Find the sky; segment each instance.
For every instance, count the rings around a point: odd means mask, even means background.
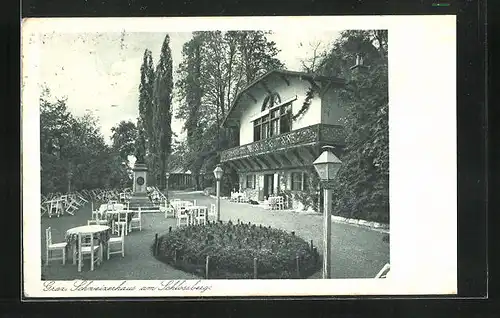
[[[111,128],[123,120],[136,122],[138,115],[138,98],[141,66],[145,49],[152,50],[154,64],[158,61],[161,47],[166,33],[139,32],[69,33],[54,32],[41,34],[39,73],[40,82],[49,88],[53,97],[67,97],[67,105],[70,112],[79,117],[91,111],[98,119],[106,142],[110,144]],[[301,71],[301,61],[312,56],[313,46],[320,41],[323,48],[332,42],[340,33],[335,31],[316,32],[312,34],[304,30],[303,32],[293,32],[293,38],[289,33],[275,32],[267,38],[275,42],[280,52],[278,57],[289,70]],[[192,37],[191,32],[169,33],[171,46],[175,81],[177,67],[181,61],[182,45]],[[171,129],[183,139],[182,122],[174,118]],[[176,110],[176,99],[174,98],[174,114]]]

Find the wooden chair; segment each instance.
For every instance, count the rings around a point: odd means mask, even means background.
[[[160,211],[164,212],[165,218],[169,218],[170,217],[175,218],[175,211],[173,207],[169,204],[167,204],[167,201],[165,201],[164,206],[160,206]]]
[[[120,234],[118,237],[111,237],[108,242],[107,245],[107,258],[109,261],[111,253],[112,254],[121,254],[123,258],[124,256],[124,242],[125,238],[124,238],[126,230],[124,227],[121,227]],[[119,250],[111,251],[111,246],[121,245]]]
[[[50,206],[48,211],[48,215],[50,219],[53,216],[51,215],[56,215],[58,218],[63,212],[63,202],[59,199],[52,199],[50,202]]]
[[[384,266],[375,277],[376,278],[387,278],[389,276],[390,270],[390,264],[388,263],[384,265]]]
[[[283,197],[279,196],[280,197],[275,197],[275,206],[277,210],[284,210],[284,201]]]
[[[82,206],[83,205],[89,202],[88,201],[84,196],[85,195],[78,192],[76,192],[75,195],[75,199],[76,199],[78,204]]]
[[[208,212],[206,207],[197,206],[193,208],[194,215],[193,213],[194,218],[193,223],[197,225],[206,225],[207,223]]]
[[[142,215],[141,208],[139,207],[137,212],[133,214],[133,215],[130,221],[130,228],[131,230],[135,229],[139,229],[139,231],[142,231]]]
[[[46,207],[42,204],[40,207],[41,216],[43,216],[48,211]]]
[[[210,207],[210,209],[208,213],[208,216],[211,216],[216,217],[217,212],[216,210],[216,206],[215,204],[211,204]]]
[[[126,232],[126,236],[128,231],[128,222],[127,213],[117,213],[117,220],[114,221],[112,225],[113,227],[113,233],[119,234],[121,230],[121,228],[125,228]]]
[[[180,212],[188,206],[188,202],[186,201],[179,201],[181,200],[172,202],[172,205],[174,208],[177,219],[179,216]]]
[[[93,201],[92,204],[92,216],[91,220],[88,221],[88,225],[96,224],[97,225],[108,225],[109,223],[105,216],[105,212],[102,212],[98,210],[93,210]]]
[[[79,206],[77,203],[77,202],[72,195],[65,195],[60,197],[63,201],[64,203],[64,212],[68,213],[66,214],[74,215],[75,211],[78,210]]]
[[[184,207],[180,207],[178,211],[177,218],[177,226],[179,227],[185,225],[189,225],[190,219],[189,215],[190,214],[186,213],[186,208]]]
[[[78,234],[78,251],[77,255],[78,261],[78,271],[81,272],[85,255],[90,255],[90,270],[93,271],[96,264],[100,264],[101,260],[99,254],[100,250],[100,246],[96,244],[94,240],[93,235],[89,234]]]
[[[92,200],[91,204],[92,218],[94,220],[100,218],[99,215],[100,215],[100,211],[97,209],[98,210],[94,210],[94,205]]]
[[[52,236],[51,229],[49,226],[46,230],[46,259],[45,264],[48,265],[50,260],[62,260],[62,264],[65,265],[66,257],[66,253],[67,243],[65,242],[57,243],[53,243],[52,240]],[[61,251],[63,256],[59,257],[52,257],[52,252],[55,251]]]

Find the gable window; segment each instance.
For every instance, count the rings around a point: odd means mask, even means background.
[[[291,102],[272,109],[265,115],[253,121],[254,125],[254,141],[260,140],[275,136],[284,133],[291,131]]]
[[[266,109],[272,108],[273,106],[278,105],[281,103],[281,98],[279,94],[275,92],[270,94],[264,99],[264,101],[262,105],[261,111],[263,111]]]

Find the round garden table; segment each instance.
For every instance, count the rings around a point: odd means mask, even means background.
[[[73,265],[77,264],[76,263],[76,257],[77,249],[78,235],[92,235],[98,242],[100,246],[100,255],[101,261],[103,258],[103,248],[109,240],[111,232],[111,228],[109,226],[101,225],[85,225],[72,228],[66,231],[66,240],[68,244],[72,247],[72,255]]]

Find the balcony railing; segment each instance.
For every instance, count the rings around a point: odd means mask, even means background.
[[[345,135],[344,128],[338,125],[316,124],[273,137],[265,139],[241,146],[228,149],[221,153],[221,162],[239,159],[247,157],[265,154],[271,152],[276,152],[303,145],[311,145],[323,143],[338,145],[345,145]]]

